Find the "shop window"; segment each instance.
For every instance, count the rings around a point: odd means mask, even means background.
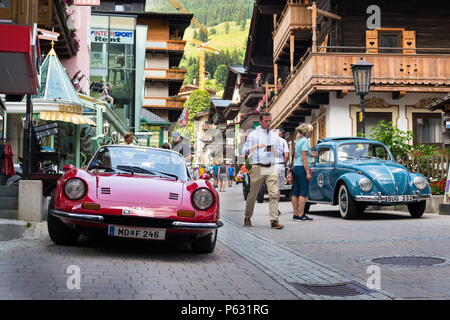
[[[393,121],[391,112],[365,112],[365,131],[367,136],[369,136],[373,134],[373,130],[377,126],[379,122],[383,121],[387,122],[391,122]],[[361,132],[362,130],[362,126],[360,120],[362,119],[361,114],[359,111],[357,114],[358,118],[357,125],[357,132]]]
[[[442,121],[441,114],[431,113],[413,113],[413,123],[414,145],[422,144],[435,145],[442,145]]]
[[[0,0],[0,19],[11,20],[12,18],[11,0]]]

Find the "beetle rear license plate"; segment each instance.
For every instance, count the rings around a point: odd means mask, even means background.
[[[165,240],[166,231],[165,229],[149,228],[138,228],[122,226],[110,225],[108,227],[108,235],[110,236],[130,238],[144,239],[155,240]]]
[[[417,199],[417,197],[413,195],[399,195],[397,196],[386,196],[386,201],[389,202],[409,202],[416,201]]]

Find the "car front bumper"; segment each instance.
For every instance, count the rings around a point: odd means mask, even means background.
[[[359,195],[354,197],[355,200],[359,202],[363,202],[382,203],[415,203],[415,202],[428,199],[432,197],[430,193],[425,195],[421,194],[415,194],[417,195],[413,195],[414,199],[410,201],[389,201],[389,198],[396,197],[400,197],[401,195],[399,196],[395,195],[391,196],[379,195]]]
[[[143,218],[139,218],[139,220],[132,220],[127,217],[115,217],[103,215],[92,215],[81,213],[71,213],[54,209],[49,212],[54,216],[61,218],[73,220],[81,222],[85,222],[97,224],[120,224],[147,227],[162,227],[167,229],[208,231],[218,229],[224,225],[221,221],[205,223],[201,222],[185,222],[174,220]],[[119,219],[123,218],[123,220],[109,220],[112,218]]]

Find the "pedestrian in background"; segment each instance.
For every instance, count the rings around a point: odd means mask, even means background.
[[[129,132],[127,132],[124,136],[124,142],[120,144],[129,145],[133,145],[134,143],[135,135],[133,133]]]
[[[219,184],[218,175],[219,166],[217,162],[215,162],[213,168],[213,175],[214,187],[217,188],[218,188],[218,182]]]
[[[166,143],[163,144],[162,148],[164,149],[171,150],[171,148],[172,148],[170,144],[166,142]]]
[[[276,128],[275,131],[279,138],[280,142],[278,146],[276,157],[276,162],[278,165],[278,179],[279,187],[278,198],[278,202],[280,199],[280,194],[281,194],[280,190],[286,190],[286,167],[289,157],[289,149],[287,141],[283,137],[285,131],[281,128]],[[281,214],[281,212],[278,213]]]
[[[225,188],[226,182],[228,178],[228,169],[224,162],[219,167],[218,172],[220,187],[219,191],[221,192],[225,192]]]
[[[228,164],[228,173],[229,183],[229,187],[232,187],[232,182],[234,181],[235,175],[235,168],[233,164]]]
[[[279,213],[278,208],[278,194],[279,190],[278,181],[278,166],[275,161],[275,156],[277,152],[280,141],[276,133],[270,129],[272,118],[270,113],[260,113],[260,120],[261,126],[252,131],[248,136],[243,149],[243,153],[251,158],[250,181],[250,188],[246,202],[244,224],[245,227],[252,227],[251,218],[253,214],[256,198],[261,187],[265,182],[269,193],[269,211],[271,227],[275,229],[281,229],[285,227],[278,222]]]
[[[295,159],[293,169],[294,180],[292,190],[292,204],[294,213],[293,218],[294,221],[312,221],[313,219],[307,216],[304,212],[307,199],[309,192],[309,183],[312,178],[311,171],[308,164],[311,162],[311,157],[317,157],[317,152],[311,153],[310,144],[310,140],[313,130],[313,125],[305,123],[296,128],[296,133],[299,137],[295,144]]]

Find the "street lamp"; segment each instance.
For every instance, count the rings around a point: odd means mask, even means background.
[[[360,96],[360,102],[362,118],[361,121],[361,127],[363,135],[365,135],[365,96],[369,94],[370,90],[371,72],[373,65],[362,59],[359,62],[351,65],[351,69],[353,74],[354,83],[356,94]]]

